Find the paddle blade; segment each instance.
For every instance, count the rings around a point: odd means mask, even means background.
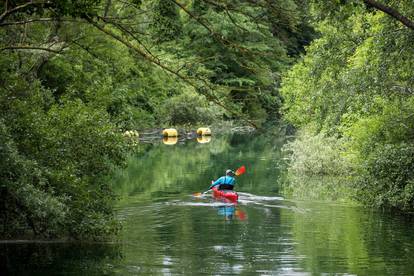
[[[244,171],[246,170],[244,165],[242,166],[236,170],[235,175],[238,176],[246,172]]]
[[[194,193],[193,196],[198,197],[199,197],[203,194],[200,192],[196,192],[198,193]]]

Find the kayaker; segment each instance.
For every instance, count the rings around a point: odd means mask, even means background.
[[[221,190],[233,190],[236,180],[235,179],[235,174],[232,170],[228,169],[225,173],[225,176],[223,176],[214,181],[209,188],[210,189],[218,185],[218,189]]]

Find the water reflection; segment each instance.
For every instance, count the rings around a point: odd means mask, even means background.
[[[197,138],[197,142],[201,144],[208,143],[211,141],[211,136],[198,136]]]
[[[194,202],[192,201],[188,202],[184,201],[174,201],[166,203],[167,204],[185,206],[193,206],[204,207],[204,208],[208,207],[213,208],[217,210],[217,214],[222,217],[226,220],[232,220],[234,219],[243,220],[247,219],[247,215],[243,208],[237,203],[233,203],[220,201],[212,199],[214,200],[205,202],[207,201],[202,202],[198,201]]]
[[[77,275],[81,274],[88,275],[104,275],[111,274],[122,260],[122,245],[115,243],[82,243],[57,241],[53,242],[37,241],[11,241],[9,242],[0,242],[0,275],[56,275],[60,274],[73,275]]]
[[[163,137],[163,143],[166,145],[175,145],[178,141],[178,137]]]
[[[337,274],[366,275],[414,275],[414,265],[411,261],[414,256],[414,237],[412,223],[378,213],[368,212],[356,207],[312,202],[290,202],[279,195],[282,190],[282,156],[280,149],[285,140],[284,135],[235,135],[231,136],[216,136],[208,143],[202,145],[193,140],[175,147],[154,147],[137,158],[131,160],[130,166],[116,182],[119,193],[125,200],[119,210],[125,222],[123,239],[129,243],[124,249],[127,264],[141,264],[141,272],[162,273],[167,269],[170,274],[206,274],[211,275],[234,274],[289,275],[333,275]],[[237,168],[242,164],[250,169],[237,180],[236,188],[240,197],[237,205],[225,204],[212,200],[210,196],[195,198],[188,196],[195,192],[206,190],[211,179],[219,177],[224,168]],[[311,193],[303,188],[302,193]],[[148,203],[142,203],[143,198],[147,199]]]
[[[308,210],[297,207],[295,203],[284,200],[283,197],[273,196],[275,197],[265,196],[260,196],[248,193],[239,192],[239,200],[236,202],[232,202],[224,198],[217,198],[210,194],[193,195],[190,201],[180,200],[172,200],[164,203],[168,205],[185,206],[209,207],[217,209],[217,213],[227,220],[231,220],[235,218],[239,220],[243,220],[247,219],[247,214],[244,208],[251,207],[256,207],[263,210],[267,213],[270,212],[270,208],[288,209],[294,212],[303,213],[309,211]]]
[[[253,134],[241,135],[230,135],[216,136],[208,143],[200,144],[194,139],[188,140],[184,143],[178,143],[173,147],[160,147],[156,145],[142,145],[142,152],[135,156],[131,156],[126,170],[122,170],[114,177],[113,186],[124,201],[131,201],[133,197],[143,199],[152,199],[159,193],[186,194],[191,194],[198,191],[205,191],[208,187],[211,180],[220,177],[227,168],[237,168],[243,165],[250,169],[237,179],[236,189],[239,191],[265,195],[278,195],[280,186],[276,184],[280,176],[280,169],[277,164],[282,160],[282,154],[280,149],[284,142],[282,138],[269,135],[257,135]]]
[[[217,208],[218,210],[218,215],[222,216],[227,220],[232,220],[235,212],[235,207],[234,205],[230,205],[228,206],[224,205]]]
[[[218,213],[219,215],[224,217],[226,221],[227,220],[231,220],[235,218],[240,219],[238,220],[243,220],[247,219],[247,215],[246,214],[240,207],[236,205],[232,205],[228,206],[224,205],[226,206],[219,206],[218,209]]]
[[[194,139],[170,147],[162,145],[160,139],[157,145],[141,143],[138,155],[130,158],[127,169],[119,171],[113,184],[121,200],[117,210],[117,215],[124,225],[118,244],[110,245],[87,244],[80,246],[71,244],[13,245],[0,244],[0,271],[16,275],[54,275],[59,274],[90,275],[223,275],[227,274],[262,275],[414,275],[414,220],[394,214],[373,211],[353,206],[315,202],[291,201],[282,197],[281,154],[280,149],[286,136],[273,133],[252,135],[216,136],[208,143],[200,144]],[[242,163],[249,170],[237,179],[238,203],[234,205],[213,200],[210,195],[191,197],[194,192],[206,190],[211,179],[219,177],[225,168],[238,168]]]
[[[162,273],[161,269],[168,269],[169,273],[198,274],[202,272],[209,275],[226,274],[299,275],[334,275],[338,274],[363,275],[413,275],[414,266],[411,260],[414,255],[412,224],[401,219],[367,211],[361,208],[329,204],[292,202],[286,200],[279,196],[259,195],[239,191],[240,198],[237,205],[227,204],[214,200],[209,196],[194,198],[186,195],[179,199],[172,195],[165,203],[132,206],[125,218],[125,240],[132,241],[139,239],[139,243],[125,247],[127,259],[132,263],[145,257],[137,252],[143,248],[147,254],[151,253],[153,262],[160,270],[152,270],[152,273]],[[166,256],[169,261],[167,267],[162,263]],[[246,219],[241,219],[238,209],[242,211]],[[147,236],[148,241],[137,237]],[[149,271],[147,266],[143,271]]]

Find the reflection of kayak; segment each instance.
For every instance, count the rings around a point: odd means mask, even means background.
[[[213,195],[215,198],[219,198],[226,199],[232,202],[237,202],[238,198],[238,196],[237,192],[230,190],[218,190],[217,187],[213,187],[212,189],[213,191]]]

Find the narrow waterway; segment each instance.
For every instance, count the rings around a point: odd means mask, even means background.
[[[124,226],[118,242],[90,244],[28,242],[0,243],[2,260],[1,265],[11,274],[54,275],[58,274],[127,275],[172,275],[176,274],[195,275],[203,274],[212,275],[239,274],[252,275],[414,275],[414,225],[412,219],[342,203],[306,201],[298,201],[283,194],[283,156],[280,149],[287,139],[281,130],[269,133],[238,134],[223,136],[213,136],[210,140],[198,141],[194,139],[176,143],[167,141],[141,145],[142,150],[130,159],[127,169],[120,171],[112,182],[120,198],[117,213]],[[237,189],[241,194],[237,205],[214,200],[211,196],[195,197],[193,193],[205,191],[211,180],[221,176],[227,168],[235,169],[244,164],[247,170],[245,174],[237,178]]]

